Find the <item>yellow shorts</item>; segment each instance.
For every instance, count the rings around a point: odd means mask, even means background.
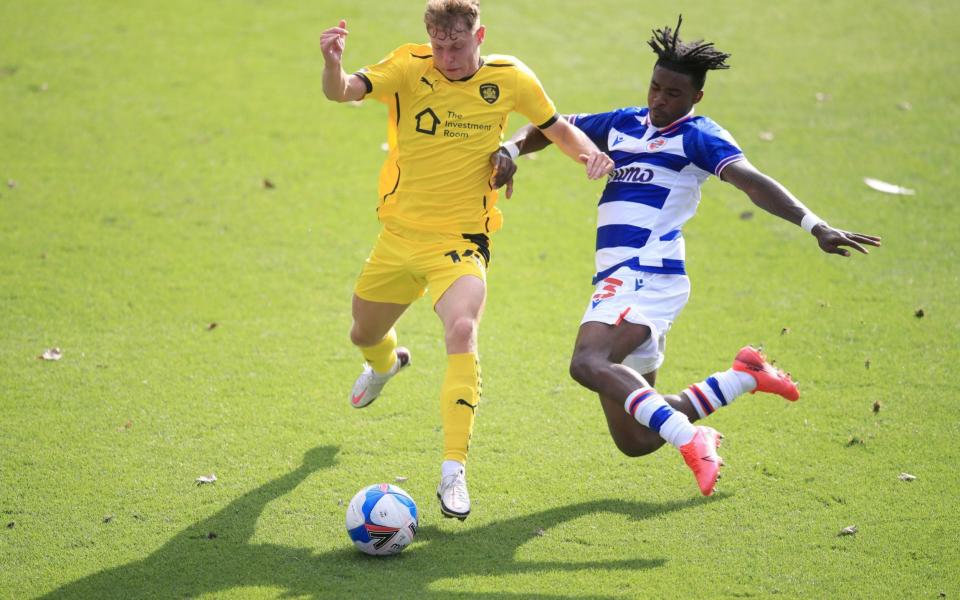
[[[424,232],[388,225],[381,230],[376,243],[361,272],[355,287],[355,294],[362,299],[370,301],[409,304],[421,297],[428,289],[434,305],[457,279],[465,275],[475,276],[485,282],[487,268],[490,258],[490,239],[484,234],[456,234]]]

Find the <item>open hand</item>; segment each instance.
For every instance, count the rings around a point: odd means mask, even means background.
[[[595,180],[607,175],[613,170],[614,164],[613,160],[605,153],[598,151],[591,154],[580,154],[579,159],[581,163],[585,164],[588,179]]]
[[[513,191],[513,177],[517,169],[516,163],[511,158],[508,152],[501,148],[494,152],[490,156],[490,162],[493,168],[493,172],[491,176],[491,185],[494,189],[498,189],[506,184],[506,198],[511,198]]]
[[[821,223],[813,228],[812,232],[816,238],[820,247],[824,252],[846,256],[850,256],[850,252],[844,246],[853,248],[864,254],[870,253],[863,245],[868,245],[877,247],[881,246],[881,238],[876,236],[850,232],[833,228],[825,223]]]

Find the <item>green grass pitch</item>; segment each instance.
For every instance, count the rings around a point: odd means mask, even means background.
[[[726,434],[724,475],[716,495],[704,500],[674,450],[630,460],[615,451],[595,398],[568,378],[567,361],[590,286],[595,203],[601,187],[554,149],[521,163],[503,231],[495,237],[488,305],[480,335],[485,389],[468,468],[475,511],[465,523],[441,519],[434,498],[441,442],[438,393],[444,363],[439,324],[426,302],[417,303],[400,322],[400,339],[414,351],[414,363],[370,410],[354,411],[345,398],[362,360],[347,340],[353,280],[379,229],[373,212],[387,111],[379,104],[336,105],[322,99],[319,32],[348,19],[347,69],[374,62],[402,42],[423,40],[422,1],[167,0],[158,2],[0,0],[0,598],[727,598],[956,598],[960,593],[958,349],[960,345],[960,86],[957,82],[959,4],[945,0],[765,1],[652,3],[484,0],[485,52],[516,54],[535,70],[562,112],[598,111],[643,102],[653,57],[645,43],[651,29],[683,17],[686,37],[705,37],[733,55],[731,70],[710,74],[699,110],[731,130],[755,165],[777,178],[833,225],[884,236],[883,248],[847,259],[823,255],[804,231],[758,211],[736,190],[715,180],[706,184],[699,214],[685,229],[694,295],[673,331],[658,388],[672,393],[726,366],[741,344],[760,344],[803,384],[800,403],[748,395],[706,421]],[[414,544],[396,558],[372,559],[355,552],[344,531],[344,504],[361,486],[400,477],[421,508],[423,526]],[[886,195],[865,187],[864,176],[915,188],[915,196]],[[63,349],[61,361],[37,360],[51,346]],[[197,487],[194,478],[212,472],[219,481]]]

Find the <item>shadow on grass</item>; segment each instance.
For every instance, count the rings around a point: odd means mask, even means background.
[[[561,598],[568,596],[519,594],[429,590],[431,582],[467,576],[503,576],[552,572],[622,569],[643,570],[664,566],[666,559],[630,557],[629,534],[622,541],[626,559],[609,561],[557,562],[516,561],[515,552],[521,545],[561,523],[594,513],[614,513],[639,521],[703,503],[701,498],[659,505],[617,500],[592,501],[556,508],[455,533],[443,532],[432,526],[422,527],[413,546],[400,555],[385,558],[367,557],[351,547],[316,555],[308,549],[269,544],[250,544],[258,518],[267,503],[291,491],[311,473],[334,465],[337,447],[318,447],[307,452],[299,468],[239,497],[217,513],[187,528],[146,558],[91,575],[50,592],[45,598],[175,598],[192,597],[250,586],[282,589],[284,596],[327,598],[392,597],[469,599],[498,597]],[[575,598],[604,598],[577,593]],[[217,538],[208,538],[209,532],[216,532]]]

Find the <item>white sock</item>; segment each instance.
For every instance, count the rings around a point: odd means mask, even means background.
[[[625,410],[635,418],[638,422],[659,434],[664,440],[678,448],[691,441],[695,433],[695,428],[689,421],[686,415],[673,409],[660,394],[650,387],[643,387],[629,394],[624,404]]]
[[[691,385],[686,392],[701,418],[708,416],[718,409],[731,403],[737,397],[755,389],[757,384],[754,377],[744,372],[729,369],[714,374],[697,384]]]
[[[444,460],[441,467],[441,473],[442,477],[446,477],[450,475],[454,475],[463,470],[465,473],[465,466],[464,464],[454,460]]]

